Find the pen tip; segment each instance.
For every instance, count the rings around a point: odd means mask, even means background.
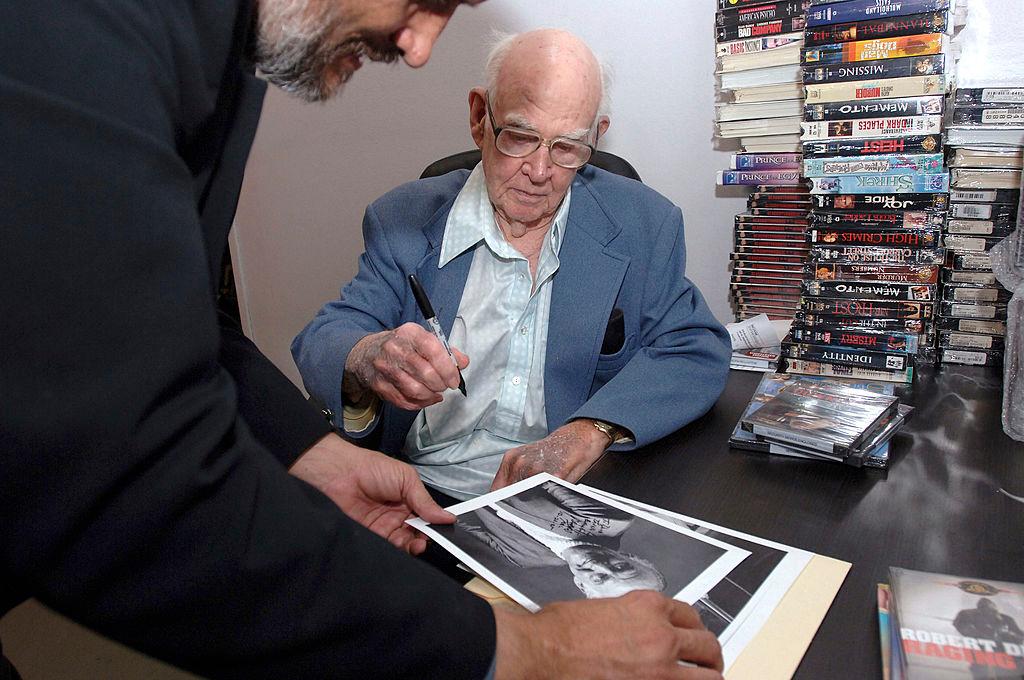
[[[459,390],[463,395],[465,398],[467,395],[466,387],[464,379],[460,372]]]

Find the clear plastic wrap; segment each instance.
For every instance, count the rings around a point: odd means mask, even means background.
[[[1024,379],[1021,375],[1021,365],[1024,360],[1024,286],[1024,244],[1019,237],[1024,224],[1024,212],[1018,209],[1018,229],[990,250],[992,268],[998,281],[1012,293],[1007,309],[1003,383],[1002,421],[1004,432],[1015,440],[1024,441]],[[1024,190],[1020,200],[1024,207]]]

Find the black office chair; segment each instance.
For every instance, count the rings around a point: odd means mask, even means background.
[[[481,153],[479,149],[474,149],[449,156],[438,160],[430,164],[422,173],[420,179],[442,175],[457,169],[472,169],[481,161]],[[588,162],[598,168],[638,181],[642,181],[640,176],[630,163],[618,156],[604,151],[595,150]]]

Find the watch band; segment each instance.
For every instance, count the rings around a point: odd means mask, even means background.
[[[617,426],[598,420],[591,420],[595,428],[607,436],[613,445],[620,437],[621,431]]]

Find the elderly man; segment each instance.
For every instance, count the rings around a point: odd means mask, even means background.
[[[708,410],[722,390],[728,366],[729,338],[684,272],[685,256],[681,210],[644,185],[585,165],[609,121],[600,108],[604,89],[601,66],[584,43],[563,31],[541,30],[507,38],[496,46],[487,62],[488,87],[469,92],[470,131],[483,157],[473,172],[459,171],[401,186],[369,206],[364,222],[365,251],[356,278],[343,289],[340,299],[327,304],[295,340],[292,350],[308,390],[345,417],[345,431],[357,438],[380,428],[383,451],[407,456],[428,486],[462,500],[542,471],[574,481],[613,443],[624,449],[641,446],[670,433]],[[421,280],[451,342],[468,391],[465,397],[453,390],[461,377],[441,344],[424,327],[406,277],[412,273]]]
[[[691,610],[654,595],[558,606],[531,617],[496,611],[392,546],[419,553],[425,542],[402,524],[413,513],[438,522],[453,521],[430,498],[409,466],[341,441],[295,389],[239,332],[217,324],[212,282],[216,280],[265,86],[253,76],[253,58],[270,79],[310,101],[328,98],[360,65],[362,56],[423,64],[457,3],[452,0],[239,0],[156,2],[121,0],[0,2],[0,209],[5,225],[0,232],[0,309],[4,310],[0,431],[0,613],[31,597],[109,637],[210,678],[437,677],[584,677],[591,664],[618,668],[622,678],[675,669],[679,657],[721,668],[719,649]],[[18,675],[0,656],[0,679]],[[600,621],[602,636],[578,624]]]

